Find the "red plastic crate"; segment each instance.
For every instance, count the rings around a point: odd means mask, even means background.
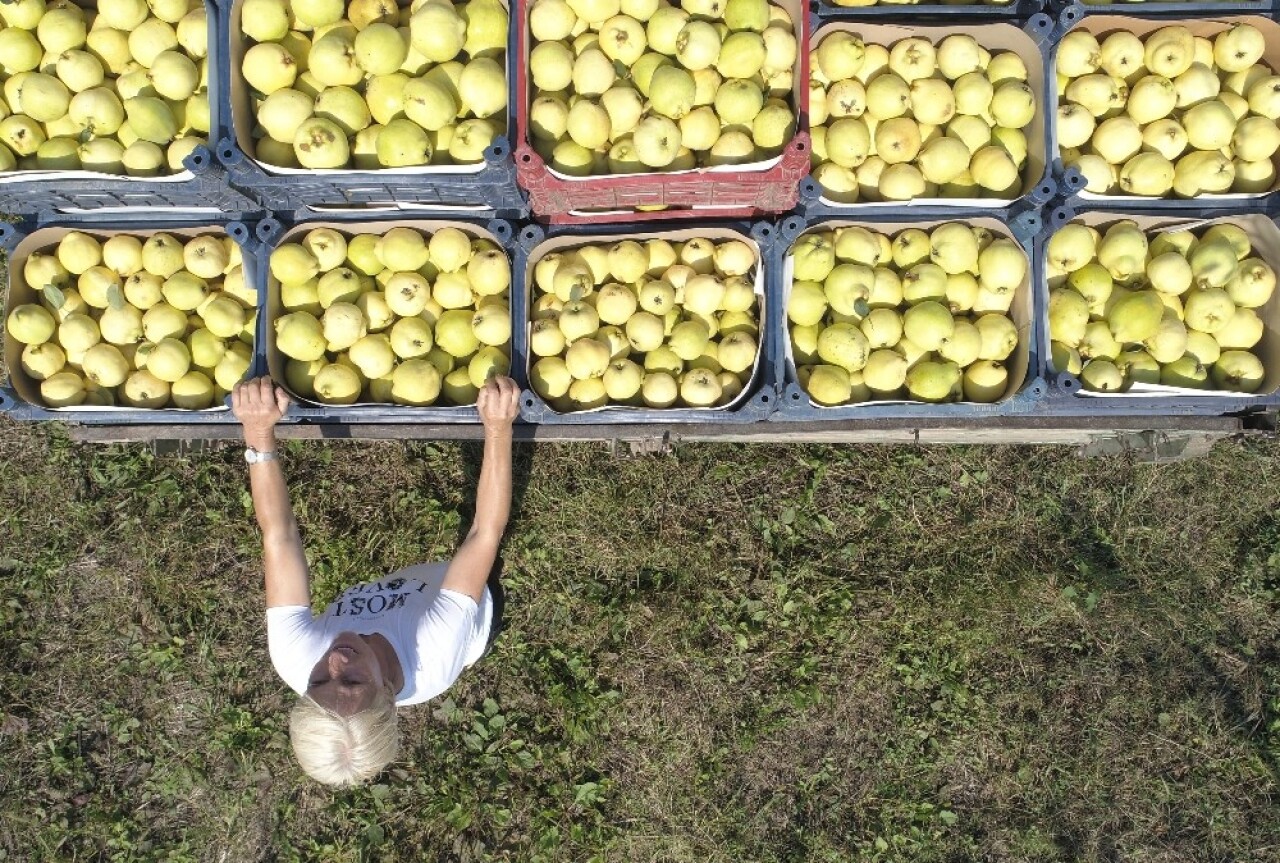
[[[528,193],[530,208],[534,216],[554,224],[581,224],[692,218],[753,218],[765,214],[786,212],[797,206],[800,184],[810,170],[810,139],[807,132],[798,131],[772,167],[762,170],[721,171],[703,168],[692,171],[602,176],[566,179],[555,176],[528,141],[529,83],[527,65],[532,40],[528,30],[528,11],[532,0],[516,0],[515,102],[516,122],[515,162],[518,185]],[[799,46],[794,98],[798,108],[797,130],[808,128],[808,48],[809,25],[807,3],[788,3]],[[667,208],[654,211],[635,211],[640,206]]]
[[[554,226],[571,225],[580,226],[628,223],[665,222],[694,219],[739,220],[753,220],[773,213],[767,213],[755,207],[700,207],[693,209],[675,209],[643,210],[574,211],[535,217],[538,223]]]

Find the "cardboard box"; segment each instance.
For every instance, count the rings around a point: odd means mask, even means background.
[[[158,183],[181,183],[192,180],[195,174],[185,168],[175,173],[151,177],[134,177],[123,174],[114,174],[85,170],[19,170],[0,172],[0,185],[17,182],[39,181],[53,184],[67,180],[100,180],[104,179]],[[209,67],[207,97],[210,102],[210,131],[204,135],[207,147],[216,136],[219,122],[218,93],[215,81],[217,73],[214,67],[219,62],[225,62],[224,50],[219,44],[217,29],[217,9],[207,0],[205,6],[207,25],[208,55]],[[88,10],[96,10],[98,4],[93,0],[69,0],[76,5]]]
[[[281,285],[265,264],[265,259],[270,253],[264,253],[264,276],[266,281],[264,304],[266,310],[265,349],[268,374],[303,404],[324,408],[348,408],[369,407],[381,409],[428,410],[435,408],[458,408],[453,405],[410,406],[379,402],[357,402],[347,405],[333,405],[304,398],[287,387],[285,369],[289,358],[280,351],[276,343],[275,321],[286,312],[281,301]],[[361,234],[382,235],[392,228],[405,227],[420,231],[429,237],[433,232],[446,228],[456,228],[472,238],[489,240],[501,248],[503,244],[493,234],[470,223],[446,220],[409,221],[397,219],[364,222],[310,221],[294,226],[275,243],[273,249],[285,243],[298,242],[309,232],[318,228],[330,228],[338,231],[348,238]],[[510,354],[510,341],[507,347]]]
[[[42,302],[37,290],[27,284],[23,272],[28,257],[35,252],[50,252],[64,236],[78,230],[102,241],[121,234],[144,239],[158,233],[168,233],[185,240],[209,234],[225,234],[223,226],[212,225],[205,227],[168,227],[116,229],[86,229],[81,226],[39,228],[18,242],[9,259],[9,281],[7,310],[21,304]],[[45,407],[38,383],[22,370],[21,357],[24,346],[6,333],[4,347],[6,364],[12,386],[21,398],[29,404]],[[67,408],[45,408],[51,410],[104,413],[146,410],[125,405],[111,406],[80,405]],[[184,414],[228,411],[225,405],[217,404],[199,412],[174,407],[151,409],[156,413],[175,412]],[[253,284],[254,260],[241,246],[246,285]],[[262,307],[260,295],[258,306],[259,314]],[[254,354],[259,350],[255,344]]]
[[[241,31],[240,22],[244,0],[234,0],[230,7],[229,18],[231,30],[229,34],[231,120],[236,142],[241,151],[266,173],[282,177],[303,176],[396,175],[461,175],[478,174],[486,168],[486,162],[457,165],[431,165],[394,168],[360,169],[349,168],[335,169],[320,169],[281,167],[259,160],[256,156],[256,142],[251,133],[257,122],[252,103],[251,89],[241,72],[244,56],[253,41]],[[513,70],[508,51],[504,51],[504,72],[506,77],[508,100],[511,92],[510,80]],[[508,104],[506,112],[509,125],[514,107]],[[409,0],[397,0],[401,8],[410,6]],[[502,127],[497,134],[504,136],[508,134],[508,130]],[[500,0],[504,6],[508,6],[508,0]]]
[[[791,101],[797,116],[797,131],[807,127],[808,57],[804,35],[807,26],[809,13],[807,5],[797,0],[769,0],[770,4],[780,6],[791,16],[793,31],[797,39],[797,55],[793,70],[793,88]],[[722,173],[763,172],[778,166],[783,161],[780,155],[769,159],[741,164],[705,167],[681,171],[654,169],[638,174],[595,174],[585,177],[575,177],[553,170],[547,162],[546,169],[549,174],[566,183],[587,184],[602,179],[640,179],[657,174],[667,177],[687,179],[701,175]],[[521,28],[521,45],[522,55],[520,67],[523,71],[515,87],[516,98],[519,102],[519,132],[527,138],[527,116],[532,100],[531,77],[528,71],[528,56],[534,45],[527,14],[522,14],[515,24]],[[533,0],[519,0],[517,9],[527,11]],[[527,145],[532,146],[532,140],[526,140]]]

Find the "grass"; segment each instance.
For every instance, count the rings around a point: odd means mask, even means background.
[[[517,506],[506,551],[509,626],[493,652],[439,701],[403,712],[404,758],[375,785],[335,794],[306,780],[289,756],[285,716],[292,700],[266,660],[257,542],[239,450],[157,458],[141,447],[75,446],[58,429],[0,424],[0,861],[750,861],[1280,861],[1280,481],[1280,443],[1230,443],[1193,462],[1149,467],[1118,458],[1078,461],[1066,449],[686,446],[671,456],[616,460],[592,445],[521,449]],[[447,556],[465,529],[477,450],[461,444],[290,444],[286,462],[321,602],[348,584],[415,562]]]

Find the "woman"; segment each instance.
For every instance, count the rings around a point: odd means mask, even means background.
[[[232,392],[232,410],[243,426],[254,506],[263,535],[269,653],[276,671],[302,698],[291,714],[290,735],[301,768],[318,781],[332,785],[352,785],[371,779],[396,757],[398,746],[396,707],[423,702],[445,691],[485,650],[492,619],[492,598],[486,585],[509,517],[512,479],[512,424],[518,412],[519,388],[509,377],[491,379],[479,393],[477,405],[486,435],[474,522],[454,558],[447,563],[414,566],[347,590],[319,616],[311,615],[308,567],[276,447],[275,426],[287,409],[289,398],[266,377],[242,382]]]

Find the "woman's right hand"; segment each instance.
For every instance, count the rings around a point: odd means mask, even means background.
[[[232,412],[242,424],[246,443],[259,451],[271,451],[274,447],[274,426],[282,419],[291,401],[284,390],[275,385],[269,376],[239,382],[232,391]]]
[[[477,408],[486,433],[509,432],[519,412],[520,387],[509,377],[498,375],[488,380],[479,392],[477,399]]]

